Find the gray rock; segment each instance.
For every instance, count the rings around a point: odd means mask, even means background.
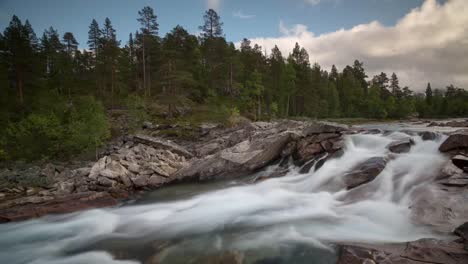
[[[245,140],[230,148],[225,149],[213,155],[205,157],[201,159],[195,159],[191,161],[190,165],[186,166],[175,173],[175,177],[179,179],[197,177],[202,180],[217,178],[222,178],[230,176],[236,176],[250,172],[265,166],[280,156],[282,150],[291,139],[292,132],[282,132],[284,133],[274,134],[267,137],[259,137],[251,140]]]
[[[132,180],[132,181],[135,186],[135,187],[140,188],[145,187],[149,184],[148,183],[150,176],[148,175],[138,175],[130,179]]]
[[[154,175],[150,177],[147,183],[149,186],[154,187],[158,187],[164,184],[168,181],[167,178],[158,175]]]
[[[349,172],[345,174],[343,178],[348,190],[359,186],[367,183],[375,179],[380,173],[384,169],[387,162],[385,158],[381,157],[373,157],[363,162],[355,167]]]
[[[90,174],[91,170],[91,168],[89,167],[83,167],[85,168],[80,168],[73,171],[72,173],[73,173],[75,177],[86,177]]]
[[[404,153],[409,152],[410,149],[414,142],[412,139],[408,138],[408,139],[401,140],[390,143],[387,147],[391,152],[396,153]]]
[[[466,245],[468,242],[468,222],[465,222],[465,223],[458,227],[454,230],[454,234],[462,238],[465,242]]]
[[[97,180],[98,184],[102,186],[109,187],[113,187],[117,185],[116,181],[110,179],[106,177],[101,177],[103,176],[97,178]]]
[[[315,122],[313,123],[307,124],[305,128],[304,129],[304,135],[307,136],[314,134],[331,133],[337,133],[346,131],[350,128],[348,126],[330,122]]]
[[[185,156],[186,158],[190,158],[194,155],[188,151],[184,148],[178,145],[177,144],[167,140],[156,138],[144,135],[135,135],[134,137],[134,141],[145,145],[151,146],[158,149],[165,149],[170,150],[170,151],[179,155]]]
[[[385,245],[367,245],[357,246],[351,245],[341,246],[337,264],[359,264],[368,263],[391,264],[395,263],[404,264],[418,264],[423,263],[446,264],[461,264],[468,263],[468,251],[463,249],[463,244],[459,243],[434,239],[420,239],[420,240],[404,243]]]
[[[420,133],[421,138],[426,141],[429,140],[436,140],[439,136],[440,135],[434,132],[429,131],[425,131],[425,132]]]
[[[73,181],[64,181],[66,182],[62,182],[58,183],[57,190],[59,193],[64,194],[71,194],[75,189],[75,185]]]
[[[462,155],[457,155],[452,158],[452,160],[453,164],[459,168],[466,172],[468,172],[468,156]]]
[[[93,179],[97,179],[101,171],[105,169],[107,164],[110,163],[111,160],[106,156],[97,161],[92,167],[91,169],[88,177]]]
[[[439,151],[443,152],[447,152],[453,150],[464,149],[468,148],[468,130],[463,130],[465,131],[458,131],[450,134],[448,138],[440,145],[439,150]]]

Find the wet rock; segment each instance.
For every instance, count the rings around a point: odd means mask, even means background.
[[[2,200],[6,198],[6,194],[4,193],[0,193],[0,200]]]
[[[468,156],[462,155],[457,155],[452,158],[452,160],[453,164],[459,168],[466,172],[468,172]]]
[[[440,181],[440,185],[441,184],[445,186],[454,187],[463,187],[468,186],[468,178],[451,178],[449,179],[445,179],[447,180]]]
[[[426,141],[431,140],[435,140],[440,136],[437,133],[429,131],[425,131],[425,132],[420,133],[421,138]]]
[[[411,260],[418,262],[453,264],[457,264],[468,263],[468,251],[463,250],[463,245],[459,243],[442,241],[443,240],[431,239],[421,239],[416,241],[408,243],[407,247],[401,255],[401,257],[406,259]]]
[[[178,145],[177,144],[167,140],[156,138],[144,135],[135,135],[134,137],[134,141],[145,145],[151,146],[158,149],[165,149],[170,150],[170,151],[179,155],[185,156],[187,158],[192,158],[193,154],[188,151],[184,148]]]
[[[409,152],[410,149],[414,142],[412,139],[405,139],[403,140],[397,141],[390,143],[387,147],[391,152],[396,153],[404,153]]]
[[[465,242],[465,244],[468,243],[468,222],[465,222],[465,223],[461,225],[454,230],[454,234],[462,238]]]
[[[384,132],[383,130],[376,128],[374,129],[370,129],[365,131],[364,133],[367,134],[383,134]]]
[[[348,190],[369,182],[375,179],[385,167],[387,162],[385,158],[381,157],[374,157],[365,161],[358,165],[349,172],[345,174],[343,178]]]
[[[18,221],[41,216],[48,214],[60,214],[101,207],[112,206],[117,204],[117,200],[115,199],[107,193],[103,192],[101,193],[89,192],[87,193],[80,193],[76,194],[52,197],[46,197],[42,198],[38,197],[33,197],[26,203],[22,205],[8,208],[0,209],[0,222]]]
[[[380,252],[376,250],[355,246],[341,246],[338,260],[336,264],[376,264],[375,260],[379,255],[383,255],[384,259],[388,253]]]
[[[191,263],[200,264],[242,264],[243,262],[244,257],[243,253],[235,251],[231,251],[227,252],[205,256],[198,258],[193,262]]]
[[[442,264],[457,264],[468,263],[468,251],[463,249],[463,244],[459,243],[433,239],[422,239],[412,242],[389,245],[373,246],[355,246],[349,245],[340,247],[340,252],[337,264],[356,264],[369,263],[394,264],[392,263],[407,264],[433,263]]]
[[[463,130],[465,131],[458,131],[450,134],[448,138],[440,145],[439,150],[439,151],[443,152],[447,152],[453,150],[465,149],[468,148],[468,130]]]

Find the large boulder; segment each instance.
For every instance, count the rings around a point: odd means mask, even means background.
[[[445,152],[446,152],[454,150],[464,149],[468,148],[468,130],[461,130],[463,131],[458,131],[451,134],[449,136],[440,146],[438,151]]]
[[[380,157],[373,157],[361,163],[356,166],[350,171],[344,175],[344,182],[348,190],[352,189],[361,185],[369,182],[375,179],[385,167],[387,162],[386,158]]]
[[[267,165],[271,162],[280,157],[282,150],[292,138],[294,133],[288,132],[284,132],[268,136],[264,137],[251,138],[253,140],[245,140],[232,147],[223,150],[213,155],[207,156],[201,159],[193,159],[189,165],[176,172],[175,177],[179,179],[196,178],[203,180],[217,178],[221,178],[229,176],[236,176],[254,171]]]

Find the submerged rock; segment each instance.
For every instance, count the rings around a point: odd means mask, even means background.
[[[385,167],[387,160],[382,157],[374,157],[365,161],[358,165],[349,172],[344,175],[343,179],[346,186],[348,190],[352,189],[359,186],[367,183],[375,179]]]

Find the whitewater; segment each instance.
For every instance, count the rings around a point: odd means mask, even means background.
[[[24,222],[0,225],[0,263],[68,263],[143,263],[147,256],[155,253],[157,246],[164,244],[164,254],[159,256],[161,263],[187,263],[193,256],[228,251],[238,251],[247,252],[246,263],[252,262],[260,256],[291,253],[300,248],[313,248],[316,259],[323,257],[323,263],[333,263],[335,245],[342,243],[385,243],[402,242],[437,236],[429,227],[414,223],[411,210],[412,195],[420,190],[431,191],[428,187],[448,159],[437,150],[446,137],[442,135],[433,141],[423,141],[420,136],[397,132],[387,133],[346,135],[343,155],[326,161],[320,168],[312,168],[308,173],[300,174],[300,168],[291,165],[287,176],[250,183],[241,179],[216,185],[216,189],[205,191],[201,186],[199,192],[193,195],[177,195],[178,186],[172,187],[176,191],[170,199],[127,202],[115,208],[97,209],[65,215],[49,216]],[[347,191],[342,177],[358,165],[372,157],[385,157],[388,161],[384,170],[371,182]],[[415,143],[409,152],[398,154],[390,152],[387,147],[391,142],[410,137]],[[273,170],[277,164],[264,170]]]

